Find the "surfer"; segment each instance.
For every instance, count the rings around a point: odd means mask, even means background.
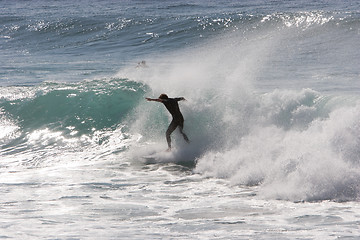
[[[157,99],[147,98],[145,99],[148,101],[154,101],[163,103],[172,116],[173,118],[166,132],[166,138],[168,146],[168,151],[171,151],[171,140],[170,136],[173,131],[178,127],[185,141],[188,143],[190,142],[188,138],[184,132],[183,131],[184,119],[182,114],[180,111],[179,107],[178,102],[186,99],[182,97],[178,98],[170,98],[165,94],[161,94]]]

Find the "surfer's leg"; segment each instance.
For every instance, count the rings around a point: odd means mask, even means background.
[[[172,120],[172,121],[169,126],[166,132],[166,137],[169,149],[171,149],[171,140],[170,136],[171,134],[176,128],[178,124],[177,125],[176,121]]]
[[[191,143],[190,142],[187,136],[183,131],[183,128],[184,122],[182,122],[179,124],[179,128],[180,132],[182,135],[184,139],[187,143]]]

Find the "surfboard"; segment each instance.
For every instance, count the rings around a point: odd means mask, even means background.
[[[142,157],[145,161],[146,164],[152,164],[157,162],[155,157],[150,155],[148,156],[142,156]]]
[[[172,159],[173,155],[174,154],[170,151],[158,151],[160,152],[156,152],[149,155],[142,156],[142,157],[145,161],[145,163],[149,164],[153,163],[157,163],[169,161],[169,159]]]

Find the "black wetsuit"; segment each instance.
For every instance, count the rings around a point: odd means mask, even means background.
[[[189,140],[185,133],[183,133],[184,120],[183,116],[180,111],[178,103],[178,101],[184,100],[184,98],[168,98],[166,99],[162,99],[162,102],[170,113],[171,114],[173,118],[166,132],[166,137],[169,148],[171,148],[171,140],[170,136],[173,131],[179,126],[180,132],[183,136],[185,140],[185,141],[189,142]]]

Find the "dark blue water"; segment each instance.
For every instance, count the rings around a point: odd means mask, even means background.
[[[281,68],[275,73],[271,72],[269,78],[283,77],[289,80],[288,74],[295,72],[297,78],[303,77],[299,71],[303,72],[317,66],[340,74],[348,73],[347,78],[357,78],[356,69],[359,65],[357,44],[359,37],[359,7],[357,2],[342,3],[337,1],[324,2],[262,1],[241,2],[227,1],[220,3],[209,1],[195,1],[179,3],[175,1],[89,1],[1,1],[1,13],[0,46],[2,67],[0,73],[1,85],[31,85],[46,81],[74,82],[84,80],[111,76],[125,66],[153,56],[161,57],[175,51],[207,43],[210,40],[229,32],[234,32],[238,38],[247,38],[254,31],[266,37],[266,29],[277,35],[276,29],[289,28],[286,34],[283,46],[274,53],[272,66],[268,70]],[[343,73],[341,68],[347,68]]]

